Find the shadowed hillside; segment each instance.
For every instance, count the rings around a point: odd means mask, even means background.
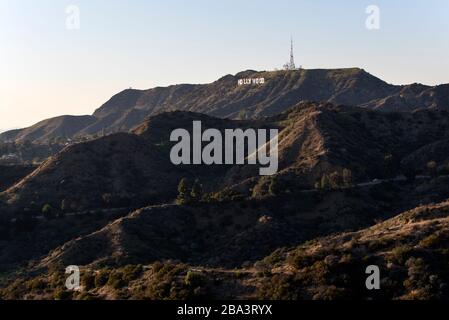
[[[177,185],[183,177],[194,179],[199,178],[208,192],[217,192],[224,188],[234,189],[246,196],[267,193],[272,180],[286,188],[313,189],[323,175],[346,169],[351,171],[352,182],[365,182],[377,178],[393,177],[402,173],[428,173],[427,161],[438,160],[438,166],[443,169],[448,165],[444,157],[429,158],[433,153],[415,153],[422,148],[429,148],[435,141],[448,139],[449,114],[445,111],[421,111],[413,113],[380,113],[352,107],[335,107],[329,104],[303,103],[279,115],[261,120],[240,121],[215,118],[200,114],[185,112],[164,113],[150,118],[131,133],[116,134],[91,141],[70,146],[43,164],[31,174],[3,193],[11,207],[19,209],[27,208],[39,212],[43,205],[49,204],[58,209],[63,200],[74,211],[111,206],[120,207],[133,207],[173,201],[177,194]],[[259,165],[229,166],[194,166],[190,165],[172,166],[169,154],[173,143],[169,141],[170,132],[177,128],[184,128],[190,131],[194,120],[201,120],[204,128],[216,128],[222,131],[227,128],[279,128],[279,172],[273,177],[259,177]],[[115,199],[113,204],[109,202],[109,198]]]
[[[28,270],[19,273],[14,280],[6,280],[0,290],[0,297],[7,299],[25,298],[42,299],[182,299],[207,297],[211,299],[278,299],[282,300],[375,299],[445,299],[448,295],[449,274],[447,268],[449,257],[446,246],[448,238],[448,203],[421,206],[359,231],[338,233],[306,242],[301,245],[292,247],[291,243],[304,241],[306,216],[302,218],[302,224],[291,224],[299,215],[275,216],[260,216],[262,207],[244,208],[232,205],[219,209],[219,204],[194,208],[171,206],[163,206],[142,209],[112,223],[97,232],[73,240],[58,248]],[[82,289],[77,292],[63,291],[64,265],[82,265]],[[365,267],[375,264],[381,268],[381,291],[367,291],[365,285]],[[226,267],[226,259],[235,262],[245,258],[249,259],[236,269]],[[233,216],[224,225],[220,218],[225,212]],[[341,214],[333,217],[343,222]],[[268,255],[260,261],[253,260]],[[240,230],[235,226],[238,220]]]
[[[198,113],[179,111],[158,114],[150,117],[129,133],[120,133],[68,146],[0,195],[0,298],[98,298],[107,299],[136,298],[165,299],[210,297],[219,298],[331,299],[356,298],[447,298],[447,274],[434,256],[446,263],[447,257],[442,244],[445,239],[446,202],[436,205],[449,197],[447,143],[448,138],[449,112],[442,110],[421,110],[407,113],[374,111],[356,107],[337,106],[327,103],[300,103],[277,115],[253,120],[235,120],[216,118]],[[204,129],[259,128],[279,128],[279,172],[272,176],[260,177],[257,166],[173,166],[170,161],[170,133],[177,128],[191,129],[194,120],[201,120]],[[378,264],[387,274],[383,296],[372,296],[363,289],[364,266],[368,263]],[[83,272],[83,290],[77,293],[62,290],[65,265],[81,265]],[[194,183],[181,188],[183,177]]]

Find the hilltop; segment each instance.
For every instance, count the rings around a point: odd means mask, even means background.
[[[405,86],[397,86],[389,84],[361,69],[351,68],[349,69],[318,69],[308,70],[259,72],[250,70],[233,75],[227,75],[210,84],[183,84],[144,90],[127,89],[117,94],[99,108],[90,116],[64,116],[45,120],[28,128],[10,131],[0,134],[0,141],[21,141],[28,140],[39,143],[60,137],[68,139],[84,137],[94,137],[115,132],[126,132],[143,122],[146,117],[175,110],[197,112],[221,118],[242,119],[253,119],[277,114],[302,101],[319,101],[328,102],[338,105],[349,105],[385,111],[411,111],[419,109],[448,109],[449,84],[433,87],[417,84]],[[265,78],[265,83],[261,85],[246,85],[238,86],[238,79],[248,79]]]

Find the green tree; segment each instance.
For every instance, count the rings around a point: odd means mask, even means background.
[[[326,190],[328,190],[330,187],[330,183],[329,176],[327,174],[323,174],[322,178],[321,179],[321,184],[320,182],[321,189]]]
[[[68,206],[67,202],[64,198],[61,202],[61,208],[60,208],[63,213],[66,213],[67,212],[69,207]]]
[[[196,179],[192,187],[190,195],[191,197],[191,201],[196,203],[201,201],[203,196],[203,189],[201,184],[199,180],[197,179]]]
[[[335,171],[329,175],[329,179],[330,187],[333,189],[337,189],[343,186],[343,178],[339,171]]]
[[[189,182],[187,178],[182,178],[178,186],[178,191],[177,204],[182,205],[191,203],[191,193],[192,191]]]
[[[432,161],[434,160],[427,162],[427,168],[429,173],[431,177],[436,177],[437,175],[437,166],[438,168],[436,161]]]
[[[344,168],[342,173],[343,181],[344,185],[347,186],[351,186],[353,183],[352,171],[348,169]]]
[[[274,176],[271,180],[269,187],[269,194],[275,196],[280,194],[281,192],[281,190],[278,179],[277,180]]]
[[[68,207],[67,203],[65,199],[64,198],[61,202],[60,206],[59,210],[60,209],[57,213],[58,218],[63,218],[67,212],[68,208]]]
[[[203,276],[201,274],[190,271],[188,271],[188,272],[184,279],[184,282],[186,286],[194,288],[199,287],[203,285],[205,281]]]
[[[110,193],[106,193],[102,195],[102,197],[103,203],[105,208],[109,208],[112,207],[113,197],[114,196]]]
[[[46,219],[51,219],[55,218],[55,211],[51,205],[49,204],[45,204],[42,209],[42,213]]]

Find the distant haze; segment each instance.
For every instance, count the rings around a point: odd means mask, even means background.
[[[206,83],[214,81],[224,75],[248,69],[269,70],[280,67],[289,60],[290,36],[294,38],[296,64],[309,68],[360,67],[390,83],[403,84],[417,82],[433,85],[449,82],[449,18],[449,1],[434,0],[422,1],[380,0],[375,2],[381,10],[380,30],[370,31],[365,26],[367,15],[365,11],[370,1],[350,0],[342,2],[319,0],[281,0],[277,2],[224,0],[218,1],[194,0],[180,3],[179,1],[99,0],[56,1],[52,0],[1,0],[0,6],[0,128],[26,127],[46,118],[67,114],[90,114],[114,94],[130,87],[143,89],[181,83]],[[66,30],[66,7],[74,3],[80,8],[80,30]]]

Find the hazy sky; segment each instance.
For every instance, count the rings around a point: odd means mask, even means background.
[[[248,69],[269,70],[281,67],[289,58],[290,34],[295,39],[296,62],[306,68],[362,67],[371,73],[391,83],[402,84],[417,82],[428,84],[449,83],[449,0],[385,0],[381,1],[331,0],[203,0],[174,1],[128,0],[0,0],[0,130],[30,125],[45,118],[66,114],[89,114],[114,94],[128,87],[143,89],[180,83],[205,83],[213,81],[224,75]],[[366,7],[373,4],[380,8],[380,30],[368,30],[364,24],[367,18]],[[75,4],[80,10],[80,30],[66,29],[66,7]]]

